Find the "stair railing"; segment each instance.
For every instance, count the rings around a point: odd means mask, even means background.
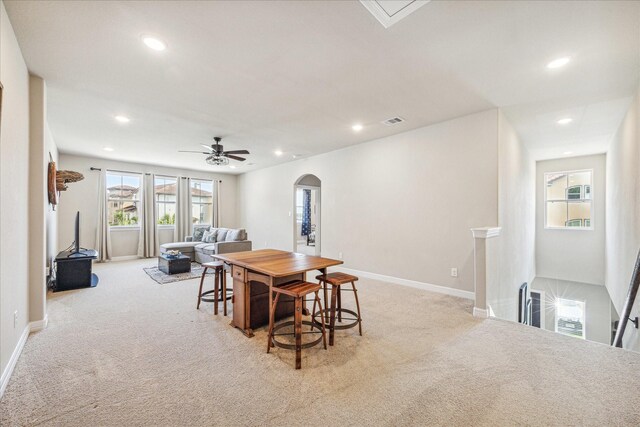
[[[629,287],[629,290],[625,301],[616,333],[613,343],[614,347],[622,347],[622,343],[623,337],[626,327],[628,321],[632,321],[638,328],[638,322],[637,318],[633,319],[630,318],[631,312],[640,287],[640,251],[639,251]]]

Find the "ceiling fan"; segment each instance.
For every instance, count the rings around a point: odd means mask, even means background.
[[[195,151],[181,150],[178,152],[198,153],[207,155],[205,161],[209,164],[218,166],[221,165],[225,165],[229,164],[229,159],[240,161],[245,161],[246,159],[236,155],[241,154],[250,154],[250,152],[246,150],[240,150],[224,151],[224,147],[220,144],[222,137],[214,137],[215,144],[210,145],[212,146],[201,145],[210,151],[205,152]]]

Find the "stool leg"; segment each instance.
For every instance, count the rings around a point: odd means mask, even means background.
[[[324,348],[325,350],[327,349],[326,332],[324,322],[324,316],[321,316],[322,321],[323,320],[321,328]],[[321,313],[323,308],[319,297],[318,292],[315,292],[315,296],[314,305],[314,307],[317,300]]]
[[[316,293],[316,298],[314,298],[313,307],[311,313],[311,322],[310,331],[313,331],[314,327],[314,321],[315,317],[314,315],[316,311],[316,305],[318,297],[317,292]],[[324,320],[324,316],[321,311],[321,319]]]
[[[226,271],[223,266],[222,273],[222,295],[224,302],[224,316],[227,316],[227,292],[226,275]]]
[[[357,291],[356,287],[354,282],[351,282],[351,283],[353,290],[357,309],[358,317],[358,321],[359,333],[361,337],[362,335],[362,327],[361,323],[362,321],[359,303]]]
[[[217,269],[215,270],[214,287],[214,293],[213,291],[214,297],[214,314],[217,315],[218,313],[218,305],[219,285],[219,270]]]
[[[335,321],[336,310],[337,296],[337,286],[332,285],[331,294],[331,306],[329,324],[330,324],[329,339],[329,345],[332,346],[334,345]]]
[[[326,281],[320,282],[323,286],[324,306],[325,310],[327,310],[327,314],[323,312],[322,319],[323,317],[323,323],[325,323],[329,321],[328,305],[328,291],[327,286],[328,288],[328,284]]]
[[[337,312],[338,322],[342,322],[341,311],[341,286],[338,287],[337,298]]]
[[[277,304],[279,299],[280,293],[277,293],[273,303],[272,306],[271,314],[269,320],[268,338],[267,349],[267,353],[269,353],[272,346],[273,331],[274,325],[275,312]]]
[[[302,328],[301,330],[302,322],[302,298],[295,298],[295,307],[294,318],[296,355],[296,369],[301,369],[301,360],[302,338]]]
[[[203,286],[203,284],[207,269],[207,267],[204,267],[200,282],[198,294],[197,308],[198,310],[201,302],[201,297]]]

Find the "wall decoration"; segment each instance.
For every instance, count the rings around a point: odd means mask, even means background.
[[[56,186],[57,188],[56,182],[57,176],[56,165],[54,161],[50,161],[48,165],[48,177],[47,181],[48,197],[49,203],[53,205],[55,210],[55,206],[57,203],[57,191]]]
[[[66,184],[80,181],[84,179],[84,176],[79,172],[63,170],[58,170],[56,176],[56,188],[58,192],[65,191],[69,188]]]

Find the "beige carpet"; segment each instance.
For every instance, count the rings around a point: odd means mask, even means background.
[[[370,280],[359,281],[365,336],[358,337],[355,329],[338,332],[336,346],[326,351],[318,347],[303,352],[303,370],[293,370],[293,352],[281,349],[266,355],[265,331],[261,330],[250,340],[228,325],[229,319],[213,315],[210,303],[195,311],[197,279],[159,286],[141,270],[154,261],[132,261],[96,266],[100,281],[98,288],[54,294],[49,298],[49,328],[30,337],[0,405],[0,425],[120,426],[265,425],[392,425],[640,425],[640,354],[634,353],[497,320],[480,321],[471,317],[469,301]]]

